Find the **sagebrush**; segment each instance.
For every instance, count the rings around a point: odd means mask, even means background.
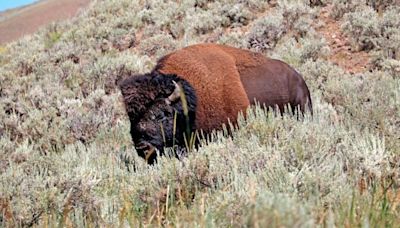
[[[400,223],[400,137],[400,122],[399,31],[398,4],[371,3],[371,1],[288,1],[216,1],[194,0],[175,2],[155,0],[142,1],[116,0],[105,1],[97,0],[72,20],[51,24],[32,35],[0,47],[0,223],[4,226],[154,226],[305,226],[394,226]],[[262,51],[266,55],[287,61],[303,75],[312,92],[314,116],[306,116],[302,122],[289,115],[276,116],[260,107],[249,108],[246,120],[241,116],[238,125],[230,136],[223,131],[214,133],[207,143],[181,160],[165,156],[155,166],[149,166],[136,155],[129,134],[129,123],[116,84],[127,75],[148,72],[162,55],[185,46],[205,41],[209,41]],[[325,5],[334,7],[331,18],[336,18],[353,43],[354,51],[370,51],[372,56],[372,66],[367,72],[352,74],[329,61],[329,46],[313,28],[315,17]]]

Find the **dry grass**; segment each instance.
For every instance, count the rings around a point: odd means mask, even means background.
[[[154,0],[146,1],[112,0],[108,1],[96,1],[78,17],[69,21],[53,24],[33,35],[0,48],[0,223],[4,226],[206,226],[278,226],[369,226],[378,227],[399,225],[400,143],[400,78],[397,73],[398,55],[389,52],[397,47],[378,46],[370,50],[376,57],[369,70],[352,75],[328,61],[330,46],[317,31],[307,28],[325,3],[344,10],[344,32],[352,34],[355,42],[366,40],[370,33],[357,27],[360,15],[352,8],[343,8],[340,1],[307,1],[249,1],[243,3],[227,0],[222,2],[193,0],[180,3]],[[164,156],[157,165],[149,166],[137,156],[130,139],[129,125],[116,84],[125,76],[150,70],[159,56],[176,49],[208,38],[212,37],[217,42],[243,47],[258,48],[249,43],[251,37],[259,38],[260,50],[271,56],[287,61],[303,74],[311,90],[315,109],[313,118],[306,116],[304,122],[290,116],[276,117],[259,107],[249,109],[247,119],[239,118],[239,124],[230,138],[222,132],[215,132],[210,142],[181,160]],[[393,14],[399,7],[384,7],[384,18],[376,26],[390,35],[388,40],[397,40],[396,32],[391,29],[400,19]],[[279,35],[262,31],[263,24],[285,15],[277,26]],[[262,44],[263,39],[271,41],[269,47]],[[255,19],[248,15],[261,15]]]

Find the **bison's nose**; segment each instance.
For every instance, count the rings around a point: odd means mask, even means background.
[[[143,142],[138,143],[136,147],[136,150],[141,151],[144,156],[144,158],[147,162],[151,156],[156,153],[156,148],[148,142],[142,141]]]

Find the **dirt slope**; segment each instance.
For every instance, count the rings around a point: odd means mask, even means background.
[[[33,33],[41,26],[45,25],[52,21],[61,20],[74,16],[80,8],[87,6],[91,0],[43,0],[38,3],[3,13],[0,13],[0,45],[22,37],[24,35]],[[324,26],[315,28],[317,32],[321,34],[326,40],[331,50],[330,61],[339,66],[350,73],[357,73],[367,71],[370,58],[368,52],[359,51],[359,52],[351,50],[348,37],[343,34],[340,27],[342,22],[332,19],[329,14],[332,10],[332,6],[328,5],[320,9],[319,17],[315,20],[324,22]],[[204,41],[209,42],[215,41],[218,37],[213,37],[217,34],[209,34],[204,36]],[[267,8],[264,12],[257,15],[257,19],[268,13],[271,8]],[[249,25],[242,28],[244,34],[252,24],[251,22]],[[226,29],[223,33],[229,33],[231,29]],[[141,40],[139,35],[138,40]]]
[[[335,64],[336,64],[345,70],[350,73],[358,73],[366,71],[368,68],[370,57],[368,53],[364,51],[355,51],[351,50],[350,42],[348,37],[342,32],[341,27],[340,21],[336,21],[330,17],[330,12],[332,12],[332,4],[322,8],[318,17],[317,20],[324,22],[325,25],[321,27],[316,29],[326,40],[331,50],[331,54],[328,59]]]
[[[12,41],[25,35],[33,33],[40,27],[47,24],[52,21],[61,20],[74,16],[80,8],[87,6],[90,0],[44,0],[35,4],[9,11],[0,14],[0,44],[3,44]]]

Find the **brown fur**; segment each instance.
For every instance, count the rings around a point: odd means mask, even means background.
[[[220,129],[223,123],[227,123],[228,119],[235,121],[239,112],[244,110],[256,100],[261,103],[272,107],[277,105],[282,112],[285,105],[289,104],[294,108],[299,106],[301,112],[304,112],[306,105],[311,109],[311,101],[309,91],[302,77],[292,68],[282,61],[266,58],[262,54],[218,44],[198,44],[181,49],[166,56],[159,60],[155,70],[164,74],[175,74],[189,82],[196,91],[198,104],[196,112],[196,124],[197,128],[209,132],[214,129]]]

